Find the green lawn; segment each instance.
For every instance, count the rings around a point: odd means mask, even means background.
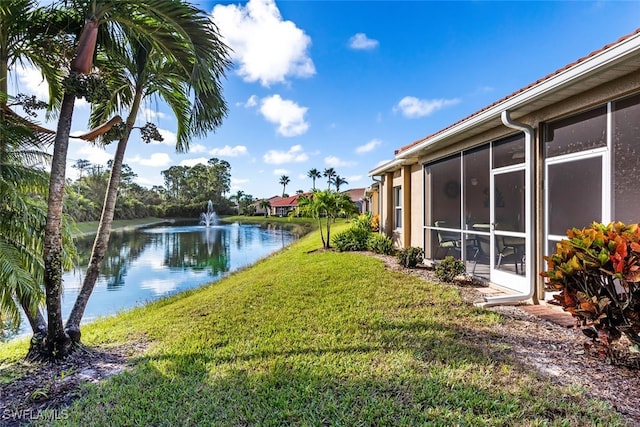
[[[464,305],[454,288],[385,269],[381,261],[361,254],[315,251],[320,245],[319,232],[313,232],[288,248],[217,283],[96,322],[83,329],[86,344],[108,346],[142,338],[150,343],[147,352],[138,356],[133,370],[88,387],[58,424],[63,425],[121,426],[246,425],[391,425],[544,426],[623,425],[616,413],[599,401],[588,400],[580,389],[557,387],[503,358],[493,361],[481,345],[466,338],[465,330],[485,331],[489,340],[491,327],[502,319],[494,312]],[[0,365],[11,362],[27,343],[0,345]]]
[[[220,217],[221,220],[227,222],[256,223],[268,223],[291,224],[301,224],[303,225],[310,224],[317,227],[317,220],[303,217],[286,217],[270,216],[266,217],[262,215],[249,216],[241,215],[235,215],[231,216],[226,216]]]

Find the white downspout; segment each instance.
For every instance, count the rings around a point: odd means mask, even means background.
[[[512,120],[508,109],[501,112],[501,118],[504,125],[510,128],[524,132],[525,138],[525,148],[526,158],[529,163],[525,169],[525,181],[527,190],[525,193],[525,211],[528,215],[528,219],[525,223],[525,233],[527,237],[526,253],[529,258],[525,265],[525,273],[529,280],[529,289],[527,293],[506,296],[490,297],[485,297],[485,301],[476,305],[487,307],[504,304],[510,304],[525,301],[530,299],[534,296],[536,287],[536,279],[532,271],[535,260],[533,229],[534,207],[532,201],[532,196],[535,186],[533,181],[532,164],[534,157],[533,143],[534,129],[530,126],[526,124]]]

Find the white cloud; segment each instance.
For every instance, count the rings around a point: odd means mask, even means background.
[[[394,107],[393,111],[400,111],[406,118],[417,118],[427,116],[440,109],[457,104],[461,101],[458,99],[445,99],[423,100],[410,96],[406,96],[400,100],[398,104]]]
[[[276,94],[262,99],[262,103],[260,108],[260,112],[267,121],[278,125],[277,132],[286,137],[290,137],[302,135],[308,130],[309,126],[304,117],[308,109],[300,106],[290,100],[283,100],[280,95]]]
[[[196,164],[200,164],[207,165],[209,159],[204,157],[199,157],[197,158],[187,159],[183,160],[178,164],[181,166],[185,166],[192,167],[196,165]]]
[[[150,121],[152,122],[157,119],[166,119],[170,116],[160,111],[146,107],[139,109],[138,115],[138,119],[142,120],[146,122]]]
[[[210,154],[218,156],[235,157],[248,154],[247,146],[239,145],[232,147],[228,145],[223,146],[225,147],[218,148],[214,148],[209,151]]]
[[[374,139],[363,145],[359,146],[355,149],[356,153],[364,153],[373,151],[376,147],[382,144],[382,140]]]
[[[37,69],[29,66],[17,66],[16,69],[17,78],[19,83],[19,92],[29,95],[35,95],[38,99],[47,102],[49,99],[49,86],[42,76],[41,72]],[[76,99],[74,104],[74,108],[89,108],[90,105],[84,98]]]
[[[192,154],[198,153],[202,153],[207,151],[207,147],[201,144],[191,144],[189,147],[189,153],[194,153]]]
[[[349,39],[349,47],[353,49],[362,50],[368,50],[373,49],[379,45],[378,40],[368,38],[365,33],[357,33]]]
[[[230,187],[231,191],[243,190],[244,183],[245,185],[251,181],[249,179],[245,179],[235,178],[231,177]]]
[[[274,175],[285,175],[289,172],[287,171],[289,170],[280,168],[281,169],[275,169],[273,172]]]
[[[105,165],[108,161],[113,159],[113,155],[108,153],[98,145],[94,145],[86,141],[71,138],[70,145],[77,147],[75,150],[75,156],[79,159],[89,160],[93,165]],[[85,133],[83,132],[73,132],[73,134],[80,133]],[[69,160],[70,164],[71,160]]]
[[[171,160],[169,155],[165,153],[152,153],[149,157],[145,158],[138,155],[127,159],[127,163],[134,163],[139,164],[145,166],[158,167],[162,167],[166,166],[170,164]]]
[[[17,66],[16,71],[20,85],[24,88],[21,92],[35,95],[39,100],[48,101],[49,97],[49,88],[48,83],[44,79],[41,72],[37,69],[29,66]]]
[[[352,184],[360,181],[364,178],[363,177],[362,175],[354,175],[346,178],[349,183]]]
[[[335,156],[327,156],[329,157],[325,157],[324,161],[327,166],[334,167],[349,166],[353,166],[357,163],[350,161],[345,161]]]
[[[250,0],[245,6],[232,4],[215,6],[212,13],[213,20],[217,25],[225,43],[232,49],[231,59],[240,66],[238,72],[247,82],[259,81],[263,86],[286,81],[287,77],[308,77],[315,74],[315,67],[307,52],[311,44],[311,39],[291,21],[284,21],[274,0]]]
[[[257,101],[258,97],[255,95],[251,95],[247,101],[243,104],[242,104],[245,108],[249,108],[257,106],[258,102]]]
[[[294,145],[287,151],[269,150],[263,157],[264,162],[270,164],[298,163],[308,161],[308,156],[303,150],[302,145]]]
[[[160,144],[175,147],[177,142],[177,134],[169,130],[163,129],[158,128],[158,131],[163,138],[163,140],[161,141],[157,141],[153,140],[149,143],[152,145],[156,145]]]

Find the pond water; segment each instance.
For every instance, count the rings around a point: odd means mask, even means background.
[[[111,236],[108,250],[96,285],[86,308],[83,323],[101,316],[110,315],[161,297],[216,281],[229,273],[249,265],[297,240],[307,230],[298,225],[265,224],[255,225],[234,223],[209,226],[187,224],[151,227],[127,232],[114,232]],[[76,242],[80,257],[79,267],[63,275],[63,319],[67,317],[81,288],[93,241],[93,236]],[[24,318],[18,335],[30,333],[28,322]]]

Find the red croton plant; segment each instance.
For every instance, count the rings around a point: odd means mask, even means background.
[[[545,257],[548,269],[540,274],[546,278],[547,291],[559,291],[550,302],[562,306],[564,310],[572,314],[586,335],[603,343],[605,351],[611,355],[611,344],[625,334],[636,347],[640,345],[640,231],[638,224],[626,225],[620,222],[612,223],[607,225],[594,222],[591,226],[583,229],[574,228],[567,231],[568,238],[558,243],[556,254]]]

